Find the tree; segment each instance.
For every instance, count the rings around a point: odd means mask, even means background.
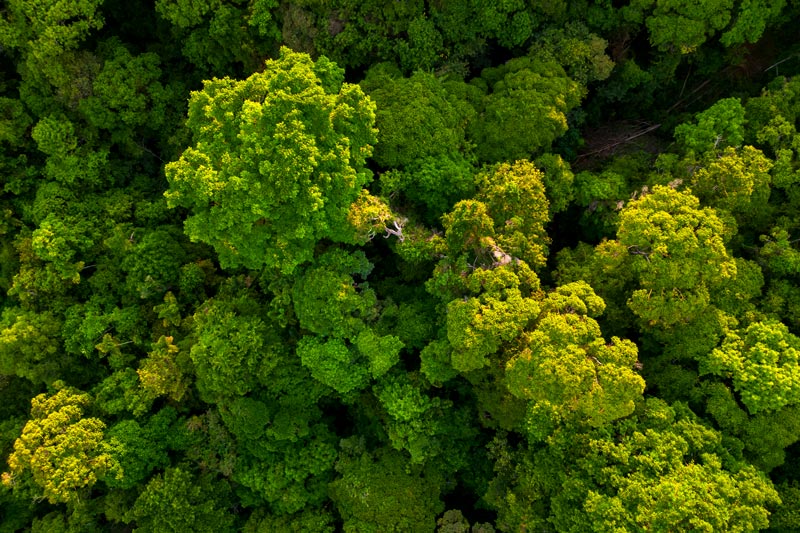
[[[547,427],[547,417],[557,420],[574,418],[574,414],[592,426],[602,426],[632,413],[644,390],[644,381],[635,371],[638,353],[635,343],[615,337],[608,344],[602,337],[599,325],[591,317],[600,314],[604,308],[604,303],[585,282],[576,282],[559,287],[541,303],[542,310],[532,331],[525,333],[511,351],[512,355],[506,364],[506,380],[509,391],[518,398],[530,400],[533,417],[529,425],[532,437],[540,433],[540,426]],[[537,415],[546,419],[537,421]]]
[[[501,442],[494,443],[497,474],[486,497],[498,507],[499,515],[497,525],[504,530],[517,530],[550,524],[558,531],[667,531],[684,530],[711,531],[754,531],[767,528],[768,507],[778,503],[778,494],[763,474],[737,457],[721,434],[705,425],[682,404],[670,406],[657,399],[648,399],[636,415],[585,433],[566,426],[558,429],[542,448],[521,448],[518,452]]]
[[[7,376],[14,375],[20,376],[35,382],[51,383],[62,377],[67,358],[59,355],[60,348],[58,339],[62,323],[50,313],[38,313],[11,308],[7,308],[3,312],[0,322],[0,368],[0,374]]]
[[[570,165],[558,155],[548,153],[541,156],[535,160],[535,164],[542,172],[543,176],[542,180],[550,207],[550,215],[566,210],[569,205],[574,198],[573,184],[575,177],[571,170]]]
[[[472,163],[460,154],[448,154],[417,159],[406,164],[403,170],[391,170],[380,175],[381,192],[384,197],[393,198],[399,193],[403,199],[419,207],[424,221],[430,224],[438,224],[442,215],[450,210],[456,202],[473,196],[475,187],[474,168]],[[394,203],[400,204],[402,200],[395,199]]]
[[[77,107],[88,124],[104,132],[101,137],[109,136],[112,142],[129,154],[140,157],[146,150],[141,139],[155,137],[151,132],[167,127],[180,120],[176,107],[183,102],[184,85],[179,81],[166,82],[161,66],[161,57],[151,52],[135,55],[119,40],[112,38],[99,44],[97,54],[102,66],[92,79],[88,95],[81,99]]]
[[[242,502],[252,506],[261,506],[265,503],[278,514],[291,514],[322,504],[326,497],[327,484],[333,477],[333,465],[336,458],[335,436],[322,424],[316,423],[309,427],[307,434],[293,435],[284,439],[277,439],[274,432],[264,430],[264,420],[269,425],[269,411],[258,416],[251,408],[241,413],[230,412],[226,417],[236,433],[239,452],[233,468],[232,479],[247,491],[240,489],[239,496]],[[280,423],[282,418],[290,417],[294,414],[288,411],[276,414],[274,421]],[[251,428],[247,426],[247,422],[256,422]]]
[[[683,123],[675,128],[675,138],[689,150],[698,155],[708,152],[720,150],[726,147],[739,147],[744,139],[745,115],[745,109],[738,98],[727,98],[719,100],[713,105],[696,116],[696,123]]]
[[[677,51],[683,54],[692,53],[710,37],[726,27],[731,19],[731,11],[734,6],[733,0],[719,0],[698,5],[685,0],[671,0],[660,2],[653,0],[638,0],[625,8],[625,17],[641,22],[643,18],[649,32],[651,44],[662,51]]]
[[[537,37],[531,48],[531,54],[535,56],[551,58],[560,64],[571,78],[584,85],[590,82],[605,80],[610,76],[615,64],[606,54],[608,42],[598,35],[590,32],[588,28],[581,22],[571,22],[562,27],[549,27]]]
[[[449,400],[432,395],[433,390],[425,390],[425,384],[416,374],[404,375],[395,372],[382,379],[373,387],[373,391],[384,410],[383,424],[392,447],[398,450],[403,450],[410,455],[410,465],[436,465],[441,472],[457,472],[468,465],[468,449],[473,443],[477,433],[471,420],[471,410],[462,406],[456,406]]]
[[[152,416],[145,422],[141,424],[135,420],[123,420],[110,427],[105,436],[109,451],[117,462],[120,475],[116,476],[106,476],[105,481],[108,486],[112,488],[131,489],[136,487],[145,480],[155,469],[167,467],[170,462],[167,449],[170,442],[168,436],[177,417],[176,411],[171,408],[165,408]]]
[[[371,378],[380,377],[398,362],[403,343],[394,335],[380,335],[372,328],[378,316],[379,303],[375,292],[365,280],[374,267],[361,251],[350,254],[340,249],[332,249],[324,254],[296,280],[292,292],[293,305],[300,327],[307,333],[298,342],[297,353],[303,365],[309,368],[314,378],[342,394],[363,388]],[[364,281],[357,283],[353,276],[358,276]]]
[[[377,318],[377,296],[366,281],[359,283],[354,280],[353,275],[365,280],[374,267],[361,251],[350,254],[340,249],[334,249],[319,257],[314,265],[298,276],[293,288],[292,297],[295,311],[301,328],[317,335],[349,339],[354,339],[367,323]]]
[[[190,382],[189,377],[189,371],[191,364],[188,355],[173,343],[173,336],[162,336],[153,344],[153,348],[146,358],[141,359],[137,372],[141,386],[147,393],[153,397],[165,396],[174,401],[180,402],[188,391]]]
[[[269,515],[259,512],[254,512],[243,529],[243,533],[270,533],[274,531],[284,531],[288,533],[302,533],[308,531],[313,531],[321,533],[332,533],[336,531],[334,525],[334,517],[329,511],[321,509],[306,509],[301,512],[290,515]]]
[[[314,336],[305,336],[298,345],[297,353],[304,366],[308,367],[313,377],[320,382],[333,388],[339,393],[344,394],[354,390],[363,388],[369,380],[369,375],[365,365],[357,365],[360,354],[351,348],[340,338],[335,338],[324,340]]]
[[[48,157],[43,172],[46,177],[68,185],[98,186],[106,184],[110,174],[108,166],[109,151],[107,147],[98,147],[92,142],[87,143],[86,138],[92,135],[91,131],[81,131],[79,136],[80,125],[62,115],[54,114],[43,117],[34,127],[30,135],[36,142],[39,150]]]
[[[693,173],[690,181],[693,191],[705,204],[728,211],[744,224],[744,222],[764,220],[769,213],[767,207],[770,191],[772,162],[760,151],[750,146],[746,146],[739,150],[729,147],[718,153]],[[751,209],[753,205],[762,206],[759,210]]]
[[[329,486],[329,494],[343,519],[345,532],[412,531],[434,531],[436,524],[436,515],[445,509],[440,499],[442,479],[432,468],[408,467],[403,457],[398,451],[383,448],[368,453],[356,436],[342,441],[342,450],[335,467],[339,475]]]
[[[377,163],[386,168],[403,168],[427,158],[457,157],[459,153],[469,154],[470,146],[466,139],[466,128],[476,113],[469,103],[450,93],[439,79],[432,74],[417,72],[408,78],[385,75],[379,67],[374,72],[370,71],[363,83],[371,97],[377,104],[376,123],[379,133],[374,158]]]
[[[0,44],[22,57],[17,66],[32,85],[51,84],[63,91],[60,96],[68,101],[78,99],[85,88],[84,83],[77,83],[70,70],[88,58],[78,56],[76,50],[92,31],[101,29],[105,22],[100,9],[104,0],[82,0],[66,3],[56,0],[38,0],[31,2],[24,0],[11,0],[0,18]]]
[[[545,193],[544,174],[528,161],[520,160],[512,164],[504,163],[478,175],[476,199],[485,203],[494,222],[495,238],[497,244],[505,253],[524,261],[534,268],[544,266],[546,261],[548,238],[545,227],[549,220],[549,203]]]
[[[774,473],[775,469],[782,466],[787,460],[787,456],[791,460],[790,446],[796,443],[800,438],[800,408],[797,404],[774,410],[764,409],[752,415],[730,388],[724,382],[708,380],[702,384],[700,389],[705,401],[706,419],[712,419],[736,447],[744,445],[744,456],[757,468],[766,473]],[[734,438],[742,443],[737,443]]]
[[[800,252],[792,245],[797,241],[791,238],[789,233],[786,228],[778,226],[771,229],[769,236],[763,234],[760,239],[764,244],[759,253],[761,260],[765,263],[771,274],[780,278],[796,276],[800,273]]]
[[[701,372],[718,375],[724,378],[732,378],[734,389],[739,393],[742,402],[752,415],[764,410],[777,410],[785,406],[800,403],[800,338],[791,334],[786,326],[779,322],[755,322],[742,331],[729,331],[719,348],[714,349],[707,357],[701,360]]]
[[[725,245],[726,229],[712,209],[700,207],[698,199],[689,192],[677,191],[669,187],[654,186],[652,192],[628,204],[621,212],[616,240],[628,253],[627,266],[640,285],[631,295],[628,305],[645,324],[667,328],[680,323],[686,323],[699,316],[710,303],[709,288],[721,284],[735,276],[736,263],[729,258]]]
[[[230,72],[236,62],[249,72],[255,68],[259,49],[272,48],[280,37],[280,32],[274,11],[278,4],[275,0],[250,0],[246,2],[223,0],[205,0],[201,2],[184,2],[177,0],[158,0],[155,4],[155,13],[170,23],[173,40],[182,44],[181,51],[190,62],[208,72]]]
[[[482,74],[482,80],[492,89],[484,98],[479,112],[481,117],[470,125],[469,138],[475,144],[478,160],[486,162],[496,162],[530,158],[547,150],[555,139],[567,131],[567,113],[579,104],[585,90],[577,83],[568,77],[561,66],[550,60],[526,57],[509,60],[504,66],[485,70]]]
[[[353,237],[347,227],[347,211],[371,177],[364,164],[375,141],[373,105],[357,86],[343,83],[343,71],[324,57],[314,63],[308,55],[295,53],[283,48],[279,59],[267,61],[264,71],[251,76],[246,80],[216,79],[205,83],[203,90],[192,94],[187,125],[194,134],[194,143],[178,160],[165,166],[170,188],[165,194],[171,207],[182,206],[192,210],[185,223],[186,234],[193,240],[212,244],[224,268],[268,269],[289,274],[298,266],[312,258],[314,245],[323,237],[345,242]]]
[[[195,315],[196,340],[189,353],[194,366],[197,379],[196,383],[202,398],[213,403],[225,398],[245,395],[259,384],[267,381],[270,373],[278,364],[286,348],[282,346],[280,336],[276,330],[263,322],[259,315],[260,308],[257,303],[246,294],[234,295],[223,295],[205,303]]]
[[[126,521],[135,523],[137,531],[144,533],[182,533],[188,531],[193,531],[205,533],[234,531],[232,514],[227,508],[231,492],[227,482],[214,480],[210,475],[195,476],[187,468],[176,467],[168,469],[152,478],[140,493],[133,507],[126,515]]]
[[[534,299],[525,297],[519,286],[519,280],[511,273],[511,269],[504,269],[503,274],[493,271],[479,271],[472,275],[476,284],[492,280],[494,287],[479,296],[453,300],[448,304],[446,326],[448,340],[452,348],[451,361],[453,368],[461,372],[467,372],[484,367],[490,363],[488,357],[496,353],[505,344],[515,340],[538,314],[540,307]]]
[[[770,519],[770,531],[778,533],[789,533],[800,526],[800,515],[797,510],[800,503],[800,488],[796,482],[789,483],[785,482],[776,487],[780,495],[782,503],[776,510]]]
[[[166,291],[176,287],[180,273],[180,268],[184,262],[187,255],[174,234],[164,230],[145,231],[137,237],[134,245],[123,260],[120,266],[126,275],[126,285],[130,294],[142,299],[150,297],[155,297],[161,301]]]
[[[101,420],[83,415],[91,402],[90,396],[75,389],[65,387],[51,395],[41,394],[32,399],[30,419],[25,425],[20,436],[14,444],[14,450],[8,459],[10,471],[3,474],[3,483],[8,486],[24,482],[27,475],[50,503],[74,502],[81,499],[81,494],[118,467],[104,440],[106,426]]]

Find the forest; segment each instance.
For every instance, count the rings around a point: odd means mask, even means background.
[[[0,533],[565,532],[800,532],[800,0],[17,0],[4,0],[0,10]]]

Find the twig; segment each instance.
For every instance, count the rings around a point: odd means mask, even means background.
[[[687,74],[684,80],[681,91],[679,95],[679,99],[682,98],[689,78],[691,73],[691,66],[690,66],[687,72]]]
[[[699,85],[688,94],[687,98],[691,96],[702,89],[711,82],[711,79],[707,79]],[[671,106],[666,112],[669,113],[682,104],[686,99],[679,99],[676,103]]]
[[[783,59],[764,69],[764,73],[765,72],[773,68],[775,68],[779,65],[787,61],[796,57],[797,57],[797,55],[793,55]]]
[[[656,130],[656,129],[660,128],[661,124],[656,124],[645,129],[620,141],[607,145],[599,149],[586,153],[578,155],[576,159],[579,159],[601,153],[620,145],[632,141],[639,137]]]

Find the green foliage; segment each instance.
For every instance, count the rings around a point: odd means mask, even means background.
[[[135,416],[140,416],[150,410],[154,397],[146,390],[141,387],[136,371],[130,368],[123,368],[115,371],[109,376],[102,380],[91,392],[95,395],[96,405],[102,412],[114,415],[120,414],[126,411],[131,413]]]
[[[429,59],[434,52],[426,48],[428,39],[437,39],[425,22],[425,6],[423,0],[407,0],[390,4],[374,1],[337,0],[329,4],[310,3],[311,10],[303,11],[304,17],[314,16],[323,18],[316,23],[320,26],[313,29],[303,27],[297,28],[307,34],[313,33],[314,39],[309,45],[345,66],[367,65],[381,61],[395,60],[398,55],[413,68],[424,68],[424,65],[413,65],[412,61]],[[303,21],[302,27],[311,23]]]
[[[252,70],[256,65],[255,57],[259,46],[273,48],[280,34],[274,11],[278,4],[273,0],[205,0],[198,2],[189,2],[182,0],[158,0],[155,4],[155,10],[158,15],[170,23],[173,36],[182,46],[181,51],[186,58],[194,64],[204,69],[227,72],[232,68],[232,64],[239,63]]]
[[[480,110],[482,119],[472,122],[468,135],[475,145],[478,159],[487,162],[510,161],[529,158],[547,150],[553,141],[567,130],[566,114],[580,103],[584,90],[579,84],[567,76],[562,67],[554,62],[535,58],[524,57],[510,60],[504,65],[495,69],[486,69],[482,74],[482,78],[490,87],[490,92],[485,96]]]
[[[779,322],[773,323],[755,322],[741,332],[729,332],[719,348],[713,350],[705,360],[701,361],[701,372],[714,374],[733,379],[734,389],[740,394],[742,402],[752,414],[765,410],[775,410],[800,402],[800,339],[790,333],[785,325]]]
[[[270,533],[274,531],[283,531],[293,533],[302,533],[308,531],[313,531],[323,533],[333,533],[335,529],[333,523],[334,519],[329,511],[313,509],[290,515],[276,516],[272,515],[262,516],[262,513],[253,513],[243,529],[244,533]]]
[[[541,170],[543,175],[542,180],[550,207],[550,215],[564,211],[569,205],[574,198],[575,193],[573,187],[575,177],[570,168],[570,165],[559,156],[552,154],[544,154],[535,160],[535,166]]]
[[[478,191],[475,198],[485,203],[493,220],[497,244],[504,252],[524,261],[533,267],[540,267],[545,264],[549,240],[544,226],[549,222],[549,205],[545,193],[544,176],[531,162],[520,160],[512,164],[504,163],[495,167],[489,172],[479,174],[476,180]],[[497,258],[501,263],[506,259]]]
[[[484,48],[488,39],[497,39],[504,47],[513,48],[523,46],[531,37],[539,17],[553,14],[564,7],[546,3],[529,7],[525,2],[518,0],[502,2],[494,2],[482,0],[472,0],[464,2],[452,1],[438,3],[434,5],[433,17],[437,22],[445,39],[455,44],[453,52],[458,55],[468,55]]]
[[[796,406],[785,407],[777,410],[765,410],[753,415],[749,415],[731,390],[722,383],[705,383],[704,390],[707,399],[706,411],[726,434],[739,440],[744,446],[744,453],[753,465],[766,473],[783,465],[787,458],[787,448],[797,442],[800,425],[800,407]],[[732,440],[732,444],[741,445]]]
[[[379,382],[375,388],[376,396],[386,412],[385,425],[392,447],[408,452],[411,464],[434,464],[434,459],[442,470],[448,467],[451,472],[464,466],[465,447],[470,444],[475,435],[468,412],[453,405],[451,401],[432,396],[429,392],[424,390],[413,374],[408,377],[394,374]]]
[[[440,63],[444,46],[443,37],[432,21],[423,16],[419,16],[408,22],[408,39],[397,41],[396,50],[400,64],[404,69],[409,71],[416,70],[427,71]]]
[[[313,377],[322,383],[333,388],[338,392],[343,394],[364,387],[369,377],[367,369],[355,364],[359,354],[347,346],[343,340],[336,338],[321,341],[318,337],[306,336],[298,343],[297,352],[304,366],[309,368]]]
[[[722,283],[734,276],[736,265],[728,256],[725,246],[725,227],[712,209],[700,207],[697,198],[687,192],[680,192],[668,187],[655,186],[652,192],[629,204],[621,212],[617,237],[620,245],[625,247],[629,255],[627,263],[630,271],[638,280],[640,288],[632,293],[629,306],[638,317],[647,324],[668,327],[689,321],[698,316],[709,304],[708,288]]]
[[[539,313],[539,307],[536,302],[523,296],[518,288],[513,286],[500,288],[496,293],[490,293],[464,300],[454,300],[447,307],[447,327],[448,339],[453,349],[451,359],[452,367],[461,372],[466,372],[479,369],[489,364],[487,357],[498,351],[503,343],[510,342],[517,338],[528,324]]]
[[[470,531],[474,533],[494,533],[495,529],[491,524],[485,523],[477,523],[470,528],[470,524],[459,510],[449,510],[444,513],[442,517],[437,520],[437,533],[469,533]]]
[[[572,2],[509,0],[155,0],[9,0],[0,7],[0,444],[6,466],[0,491],[0,532],[381,531],[798,531],[800,268],[800,81],[795,32],[800,15],[797,0],[577,0]]]
[[[334,436],[322,424],[311,427],[308,436],[302,439],[292,438],[293,442],[279,443],[271,442],[267,445],[271,448],[269,456],[262,453],[259,457],[243,454],[235,463],[232,479],[252,492],[241,496],[243,501],[249,504],[267,502],[277,513],[284,514],[297,513],[304,509],[319,505],[326,499],[326,485],[332,478],[332,468],[336,455]],[[256,424],[249,432],[254,432],[260,427]]]
[[[65,117],[49,116],[39,121],[32,130],[31,135],[36,142],[40,151],[48,156],[48,162],[43,172],[47,177],[69,185],[80,184],[98,185],[103,183],[107,169],[108,157],[108,149],[93,150],[90,144],[86,144],[83,136],[79,137],[76,132],[75,124]]]
[[[769,531],[773,531],[777,533],[788,533],[800,526],[800,513],[798,513],[798,505],[800,505],[800,489],[795,482],[791,483],[784,483],[776,487],[780,496],[781,504],[776,510],[770,518],[770,527]]]
[[[602,81],[609,77],[615,64],[605,53],[608,44],[606,40],[596,34],[589,32],[588,28],[581,23],[572,23],[563,28],[548,28],[536,40],[532,46],[531,54],[535,56],[541,55],[553,59],[564,68],[568,75],[573,79],[584,85],[594,81]]]
[[[377,69],[375,73],[368,73],[364,83],[370,97],[377,104],[376,123],[378,130],[378,143],[375,149],[374,160],[384,168],[406,167],[428,158],[457,157],[458,152],[469,154],[470,147],[465,137],[467,125],[475,113],[468,103],[451,94],[438,78],[428,73],[416,72],[410,78],[392,77],[383,74],[383,69]]]
[[[399,360],[399,352],[404,347],[404,343],[397,337],[393,335],[379,336],[373,330],[365,329],[358,336],[355,340],[355,345],[359,352],[369,360],[369,367],[371,376],[375,379],[379,378],[391,369]]]
[[[109,428],[106,434],[110,454],[114,457],[118,465],[116,477],[107,476],[104,480],[108,486],[114,488],[131,489],[143,482],[154,469],[167,467],[170,463],[167,448],[168,441],[167,436],[176,417],[175,410],[167,408],[152,416],[144,426],[134,420],[124,420]]]
[[[762,235],[760,240],[765,243],[759,251],[759,255],[772,273],[780,277],[793,276],[800,274],[800,252],[793,245],[795,241],[791,240],[787,230],[780,227],[774,227],[770,233],[770,236]]]
[[[178,241],[171,233],[161,230],[157,230],[147,233],[138,239],[120,266],[126,274],[126,284],[129,288],[129,292],[141,298],[146,298],[154,296],[161,298],[166,291],[177,286],[180,274],[180,267],[184,264],[185,252]]]
[[[15,147],[23,145],[26,141],[25,136],[25,132],[31,125],[32,119],[26,111],[25,107],[20,100],[11,98],[0,97],[0,139],[7,146]]]
[[[299,276],[293,288],[292,295],[295,313],[302,328],[314,334],[347,339],[352,339],[365,327],[365,323],[377,317],[376,308],[378,302],[375,293],[366,282],[359,284],[351,277],[356,274],[364,280],[372,270],[373,266],[361,251],[351,254],[336,248],[317,259],[315,267],[309,269]]]
[[[43,55],[76,48],[82,40],[86,38],[91,30],[100,28],[103,24],[103,18],[96,10],[103,2],[85,0],[68,4],[50,0],[40,0],[35,2],[13,1],[9,3],[0,26],[3,45],[13,49],[29,46]]]
[[[458,253],[469,252],[476,254],[482,250],[490,248],[494,234],[494,222],[490,217],[487,206],[482,202],[475,200],[464,200],[456,204],[451,212],[445,215],[442,220],[445,230],[445,237],[448,248]]]
[[[180,533],[188,531],[195,531],[204,533],[233,531],[233,516],[227,507],[227,501],[230,496],[230,488],[225,481],[217,481],[207,475],[196,476],[183,467],[167,468],[162,474],[158,474],[149,481],[126,516],[127,521],[135,521],[137,531]]]
[[[726,46],[748,43],[755,43],[761,38],[769,24],[780,17],[787,4],[784,0],[766,2],[762,0],[748,0],[740,3],[738,12],[728,30],[722,34],[720,41]]]
[[[232,396],[244,395],[259,384],[267,381],[270,373],[278,363],[285,350],[277,333],[257,315],[260,310],[255,302],[244,294],[233,300],[218,299],[207,302],[195,315],[196,341],[191,348],[190,355],[196,373],[198,390],[203,398],[212,402]]]
[[[510,392],[519,398],[533,401],[541,412],[552,412],[557,418],[568,418],[573,411],[593,426],[600,426],[631,414],[644,389],[644,380],[632,369],[637,362],[637,347],[630,341],[614,337],[609,344],[602,337],[599,325],[589,316],[601,313],[605,305],[583,281],[559,287],[542,302],[543,312],[532,332],[527,333],[506,366],[507,385]]]
[[[375,140],[373,127],[374,107],[357,86],[342,83],[343,72],[323,58],[314,63],[308,56],[283,49],[279,59],[267,61],[265,70],[239,82],[227,78],[207,81],[202,91],[194,92],[190,102],[188,126],[194,134],[194,145],[186,150],[178,161],[167,165],[166,172],[171,188],[166,194],[170,206],[185,206],[193,211],[184,224],[191,240],[209,243],[215,248],[223,267],[269,268],[289,274],[299,265],[311,259],[314,245],[322,238],[348,240],[346,219],[348,208],[371,177],[363,165]]]
[[[3,474],[3,484],[13,487],[30,479],[46,499],[51,503],[73,502],[81,499],[81,493],[92,487],[96,482],[118,466],[106,443],[104,432],[106,425],[99,419],[85,416],[85,410],[91,402],[89,395],[71,388],[63,388],[51,396],[41,394],[32,399],[30,418],[23,428],[21,435],[14,444],[14,450],[7,460],[11,471]]]
[[[171,108],[182,93],[180,85],[165,86],[160,81],[163,76],[160,57],[154,53],[134,55],[118,40],[111,40],[101,44],[100,53],[106,58],[101,69],[92,81],[91,94],[80,100],[79,109],[93,127],[111,132],[113,141],[136,153],[141,151],[141,140],[135,137],[135,131],[155,131],[167,125],[167,119],[171,113]]]
[[[750,98],[745,105],[749,133],[753,139],[769,145],[774,150],[790,147],[796,131],[794,124],[796,118],[800,112],[800,101],[798,97],[798,87],[800,83],[800,78],[789,78],[778,76],[765,88],[760,96]]]
[[[740,146],[744,138],[745,114],[745,109],[738,98],[727,98],[719,100],[711,107],[696,116],[696,124],[684,123],[675,128],[675,137],[683,146],[697,154],[713,151],[729,146],[734,148]]]
[[[731,19],[731,12],[734,5],[733,0],[719,0],[698,4],[684,0],[670,0],[657,2],[653,0],[636,0],[627,7],[624,14],[625,18],[639,22],[643,19],[649,32],[651,44],[662,51],[677,51],[684,55],[693,52],[709,38],[727,26]]]
[[[457,376],[459,372],[450,364],[452,356],[452,348],[450,343],[444,339],[437,339],[426,345],[420,353],[421,365],[420,370],[430,382],[437,385],[445,382]]]
[[[342,441],[342,451],[336,465],[339,476],[329,487],[330,496],[343,519],[345,532],[412,531],[434,531],[437,515],[445,508],[439,497],[442,480],[434,471],[414,467],[408,470],[402,456],[394,450],[382,448],[370,453],[354,438]]]
[[[686,530],[712,531],[727,530],[759,530],[767,527],[768,506],[778,503],[778,494],[760,472],[738,460],[727,451],[721,434],[701,424],[693,414],[681,405],[671,407],[656,399],[650,399],[636,417],[618,421],[614,426],[580,434],[564,428],[548,439],[548,446],[537,451],[511,453],[504,449],[496,450],[498,474],[493,482],[489,496],[499,507],[498,527],[515,531],[526,524],[550,522],[559,531],[632,531],[650,528],[655,531]]]
[[[36,106],[40,110],[46,105],[47,93],[52,87],[56,88],[55,98],[73,104],[87,94],[87,75],[94,67],[88,56],[76,50],[92,33],[102,28],[105,22],[101,9],[104,0],[79,0],[67,3],[56,0],[11,0],[0,15],[0,45],[16,59],[14,66],[26,79],[24,84],[30,93],[22,99],[30,103],[37,99]],[[46,94],[43,99],[38,93]]]
[[[403,170],[394,170],[380,174],[381,191],[388,198],[400,192],[405,199],[414,204],[424,206],[423,214],[426,222],[437,223],[443,214],[450,210],[454,204],[473,195],[475,187],[474,170],[473,164],[459,153],[437,157],[426,157],[409,162]]]
[[[64,365],[68,360],[58,353],[60,348],[58,339],[62,323],[50,313],[38,313],[11,308],[3,310],[0,334],[0,374],[21,376],[35,382],[51,383],[63,375]]]
[[[694,172],[691,178],[692,191],[705,203],[720,209],[728,210],[740,220],[753,219],[763,219],[767,213],[753,213],[752,205],[766,206],[770,193],[771,178],[769,173],[773,164],[758,150],[750,146],[746,146],[738,151],[729,147],[719,153],[705,165]]]
[[[154,344],[152,350],[147,357],[141,360],[137,372],[141,387],[152,397],[166,396],[172,400],[180,402],[188,390],[189,384],[188,374],[190,363],[186,353],[181,351],[179,347],[173,344],[173,337],[163,336]]]

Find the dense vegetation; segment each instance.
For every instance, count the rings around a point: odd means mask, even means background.
[[[281,532],[698,531],[800,531],[800,55],[798,0],[502,0],[6,0],[0,8],[0,444],[0,532]]]

